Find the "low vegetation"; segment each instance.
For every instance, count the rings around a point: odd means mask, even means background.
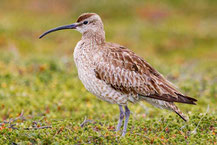
[[[4,0],[0,2],[0,120],[0,144],[107,144],[152,144],[217,144],[217,47],[216,16],[216,2],[211,0],[206,1],[198,0],[197,3],[185,0],[181,1],[177,0],[160,3],[156,1],[144,3],[140,1],[129,1],[125,3],[121,1],[99,2],[95,5],[90,2],[63,1],[60,3],[55,0],[51,3],[40,0],[36,2],[32,0],[20,2],[16,1],[9,3]],[[189,122],[185,122],[174,113],[156,108],[144,102],[137,104],[128,104],[132,112],[129,123],[128,131],[125,137],[121,137],[121,132],[116,133],[114,130],[118,120],[119,110],[117,105],[112,105],[97,99],[85,89],[78,78],[76,68],[73,62],[73,48],[81,35],[73,31],[61,31],[51,35],[42,40],[38,40],[38,36],[47,29],[74,22],[79,13],[93,11],[101,15],[105,23],[107,40],[125,45],[144,58],[178,87],[186,94],[197,99],[197,105],[177,104],[183,112],[189,116]]]

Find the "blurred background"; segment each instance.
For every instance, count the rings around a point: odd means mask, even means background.
[[[81,35],[76,31],[71,30],[59,31],[48,35],[42,39],[38,39],[39,35],[47,30],[55,27],[75,22],[77,18],[81,13],[88,12],[94,12],[100,15],[104,23],[107,41],[119,43],[129,48],[147,60],[153,66],[179,87],[186,94],[199,100],[197,106],[184,105],[180,105],[181,109],[186,113],[205,112],[208,104],[210,105],[210,109],[209,113],[216,117],[217,89],[217,0],[154,0],[150,1],[136,0],[100,0],[30,0],[0,0],[0,105],[1,109],[0,114],[0,119],[4,120],[15,116],[24,110],[25,115],[34,116],[45,116],[49,119],[64,118],[71,118],[81,121],[86,115],[90,118],[100,118],[103,116],[113,121],[115,120],[109,115],[115,114],[118,118],[118,109],[117,105],[113,105],[100,101],[86,91],[77,76],[77,72],[73,60],[73,50],[77,42],[81,39]],[[168,115],[167,111],[160,111],[146,104],[145,110],[139,105],[131,105],[132,111],[141,116],[147,116],[151,118],[159,117],[161,115]]]
[[[117,42],[130,48],[145,57],[156,56],[155,60],[167,59],[177,63],[182,64],[191,60],[201,60],[212,61],[216,60],[217,27],[217,2],[214,0],[200,0],[196,1],[180,0],[149,1],[137,0],[119,0],[121,1],[112,0],[108,1],[104,0],[100,1],[94,0],[81,1],[71,0],[24,0],[21,2],[18,0],[13,0],[9,2],[6,0],[0,0],[0,48],[1,52],[6,51],[10,51],[19,56],[23,57],[34,54],[43,54],[47,57],[54,55],[64,56],[65,55],[72,55],[73,49],[77,42],[81,36],[78,32],[70,31],[54,33],[42,40],[38,40],[38,36],[43,32],[54,27],[75,22],[77,18],[81,13],[88,12],[95,12],[99,14],[104,21],[107,41]]]

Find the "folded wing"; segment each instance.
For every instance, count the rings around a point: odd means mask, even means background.
[[[103,51],[101,61],[97,63],[97,67],[95,68],[95,72],[98,79],[100,79],[104,81],[115,89],[120,91],[126,94],[131,94],[134,96],[147,97],[155,99],[163,100],[169,102],[177,102],[191,104],[195,104],[196,99],[189,97],[184,95],[180,92],[168,81],[158,72],[152,67],[142,58],[138,56],[134,53],[128,49],[122,46],[115,44],[108,43],[105,49],[100,50]]]

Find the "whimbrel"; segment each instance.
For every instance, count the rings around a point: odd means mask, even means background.
[[[187,96],[178,91],[175,87],[147,62],[142,58],[138,56],[133,52],[125,47],[115,43],[106,42],[103,23],[99,15],[92,13],[83,13],[77,20],[77,22],[72,24],[58,27],[50,30],[41,35],[40,38],[52,32],[65,29],[74,29],[78,31],[82,34],[82,39],[77,44],[74,50],[74,59],[78,72],[79,79],[80,79],[87,90],[99,98],[110,103],[117,104],[119,105],[120,113],[119,120],[115,131],[120,131],[124,117],[125,117],[122,137],[126,134],[130,111],[127,105],[129,101],[135,103],[139,101],[144,100],[153,105],[159,108],[167,109],[173,111],[179,115],[185,122],[188,118],[182,113],[174,103],[175,102],[190,104],[194,104],[198,100]],[[124,106],[125,112],[123,109]]]

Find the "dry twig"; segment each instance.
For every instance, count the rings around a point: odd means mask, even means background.
[[[92,123],[93,121],[94,120],[90,120],[86,119],[86,115],[84,120],[80,125],[80,127],[84,127],[84,125],[86,125],[88,123]]]

